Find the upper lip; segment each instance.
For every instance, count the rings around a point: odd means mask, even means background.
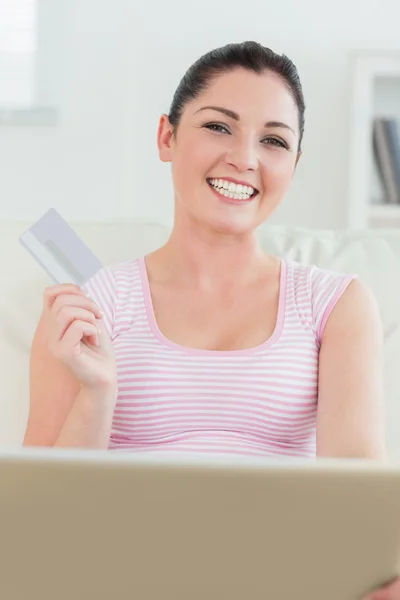
[[[230,177],[211,177],[208,179],[220,179],[235,183],[235,184],[239,184],[251,187],[255,190],[258,191],[258,189],[252,184],[248,182],[240,180]]]

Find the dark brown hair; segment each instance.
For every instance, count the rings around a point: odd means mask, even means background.
[[[214,78],[235,68],[240,67],[259,73],[270,71],[278,75],[286,84],[298,108],[299,122],[299,142],[298,149],[300,153],[303,136],[305,121],[304,115],[305,106],[301,83],[296,67],[287,56],[277,54],[267,47],[253,41],[247,41],[240,43],[232,43],[210,51],[199,58],[187,71],[181,80],[175,92],[169,114],[169,119],[175,134],[183,111],[187,103],[196,98],[200,93],[204,91]]]

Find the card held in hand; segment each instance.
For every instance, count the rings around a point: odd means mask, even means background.
[[[55,209],[51,208],[33,225],[20,236],[19,240],[56,283],[71,283],[82,286],[103,267],[101,262]]]

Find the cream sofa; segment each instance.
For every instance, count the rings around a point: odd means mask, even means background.
[[[388,449],[391,460],[400,461],[400,230],[345,232],[310,230],[274,226],[259,228],[259,235],[262,245],[267,251],[309,264],[313,263],[325,268],[347,272],[356,272],[371,288],[379,301],[385,336],[385,383]],[[33,223],[5,221],[0,221],[0,254],[2,265],[0,304],[0,375],[1,385],[0,408],[0,446],[13,446],[21,444],[27,418],[29,402],[29,357],[30,345],[42,307],[42,291],[53,282],[18,241],[19,236]],[[71,223],[73,228],[106,266],[149,252],[167,241],[170,229],[170,224],[140,222],[86,223]]]

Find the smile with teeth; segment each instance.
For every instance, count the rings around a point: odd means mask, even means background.
[[[240,184],[236,184],[232,182],[221,179],[207,179],[208,183],[222,195],[228,198],[239,200],[248,200],[254,196],[257,192],[257,190],[250,186]]]

